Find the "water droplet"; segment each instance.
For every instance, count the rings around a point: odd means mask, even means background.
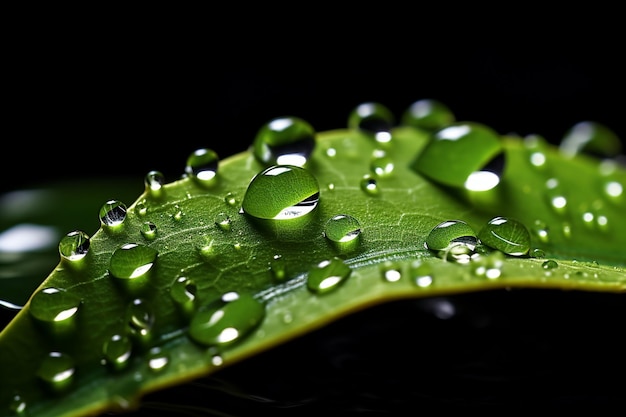
[[[319,198],[319,186],[315,177],[306,169],[297,166],[280,165],[267,168],[252,179],[245,193],[242,204],[242,211],[252,217],[264,220],[286,220],[300,218],[310,213],[317,207]]]
[[[218,299],[198,309],[192,318],[189,329],[189,336],[196,342],[206,346],[226,346],[232,344],[250,334],[262,321],[266,314],[264,304],[251,295],[246,293],[228,292]]]
[[[386,261],[380,268],[381,274],[383,280],[387,282],[398,282],[402,276],[402,272],[399,266],[394,263],[390,261]]]
[[[385,155],[379,156],[374,156],[371,161],[370,166],[370,170],[372,174],[378,177],[385,177],[390,176],[394,169],[394,162],[389,156]]]
[[[369,195],[374,196],[378,195],[380,193],[380,189],[378,185],[377,179],[373,176],[369,175],[365,175],[360,182],[360,187],[362,191]]]
[[[420,260],[416,260],[411,263],[410,267],[410,271],[411,279],[418,287],[423,288],[429,287],[433,282],[433,275],[431,266],[427,263]]]
[[[481,124],[469,122],[457,122],[433,133],[432,137],[412,165],[413,170],[443,185],[462,188],[472,191],[486,191],[493,188],[499,183],[504,167],[504,154],[500,136],[489,127]]]
[[[27,404],[20,394],[16,394],[10,399],[9,410],[9,417],[24,417],[28,415],[27,410]]]
[[[61,352],[53,351],[48,354],[43,360],[37,372],[37,376],[54,392],[62,392],[67,390],[71,385],[74,379],[75,371],[75,366],[73,358],[67,354]]]
[[[179,306],[185,316],[190,317],[195,308],[195,302],[197,290],[197,287],[194,281],[183,276],[176,279],[170,288],[170,294],[175,303]]]
[[[128,305],[126,313],[126,320],[128,327],[129,334],[134,337],[135,340],[144,346],[148,343],[152,336],[152,329],[154,325],[155,319],[154,313],[152,309],[144,299],[136,298],[131,301]]]
[[[141,232],[142,236],[148,240],[153,240],[156,238],[157,232],[157,227],[153,222],[147,221],[148,222],[144,222],[141,226]]]
[[[619,155],[622,149],[621,141],[615,132],[606,126],[600,123],[591,121],[584,121],[576,124],[567,131],[562,140],[559,146],[559,151],[566,156],[571,157],[580,153],[584,153],[603,158],[612,157]]]
[[[144,245],[133,243],[128,243],[115,250],[110,260],[109,270],[114,277],[130,280],[145,276],[152,268],[157,257],[157,251],[150,247]]]
[[[392,112],[385,106],[379,103],[373,102],[366,102],[357,106],[350,114],[348,120],[348,128],[365,132],[374,136],[375,140],[380,143],[387,143],[391,141],[391,130],[396,122]]]
[[[90,237],[84,232],[80,230],[76,230],[67,234],[60,240],[59,247],[59,252],[62,258],[72,262],[82,260],[87,254],[90,247]]]
[[[61,336],[69,334],[75,329],[77,313],[82,302],[81,298],[74,294],[65,290],[53,287],[49,287],[36,291],[30,302],[29,311],[32,317],[45,326],[47,330],[51,331],[54,335]]]
[[[215,223],[218,228],[222,230],[227,231],[231,230],[231,218],[225,213],[218,213],[215,219]]]
[[[309,270],[307,280],[307,288],[314,293],[320,294],[329,292],[335,289],[349,277],[351,273],[350,267],[341,259],[337,257],[334,257],[330,259],[322,261]]]
[[[225,195],[224,200],[227,205],[233,207],[237,205],[238,201],[234,193],[230,192]]]
[[[423,99],[413,102],[408,109],[402,114],[402,124],[427,130],[434,131],[449,125],[455,121],[455,116],[448,106],[438,100],[430,99]]]
[[[500,277],[502,273],[502,269],[504,262],[504,257],[503,252],[495,251],[487,255],[472,259],[471,264],[472,271],[474,275],[484,277],[490,279],[495,279]]]
[[[161,172],[157,171],[149,171],[144,178],[145,189],[148,194],[153,197],[160,197],[162,193],[162,188],[165,181],[165,177]]]
[[[188,157],[185,169],[185,173],[197,183],[203,186],[211,186],[215,184],[217,178],[219,158],[216,152],[210,149],[204,148],[196,150]]]
[[[339,214],[330,218],[326,223],[324,231],[325,237],[335,245],[339,250],[346,251],[354,250],[359,244],[361,232],[361,226],[358,220],[350,215]]]
[[[114,334],[103,343],[103,356],[105,364],[109,366],[112,369],[116,371],[122,370],[128,366],[132,351],[132,341],[126,336],[118,334]]]
[[[269,267],[272,274],[275,280],[279,281],[283,281],[287,278],[286,271],[286,267],[285,262],[282,256],[278,254],[273,256],[272,260],[269,263]]]
[[[172,207],[171,217],[176,221],[180,221],[183,218],[184,214],[183,209],[182,211],[181,207],[177,204]]]
[[[547,260],[542,263],[542,268],[548,270],[554,269],[558,267],[558,263],[556,261],[552,260]]]
[[[545,257],[545,253],[544,250],[537,248],[536,248],[531,251],[531,255],[533,258],[537,258],[540,259]]]
[[[491,219],[479,232],[478,237],[482,243],[490,247],[512,256],[522,256],[528,254],[530,247],[530,234],[525,226],[517,220],[500,216]]]
[[[165,368],[169,363],[169,355],[159,347],[155,346],[149,350],[148,355],[147,353],[148,366],[150,370],[155,372],[159,372],[165,369]]]
[[[256,158],[266,166],[277,165],[289,165],[303,167],[306,163],[315,146],[315,130],[309,123],[304,120],[297,117],[280,117],[272,120],[261,128],[257,134],[253,143],[253,151]]]
[[[477,242],[476,232],[465,222],[460,220],[448,220],[440,223],[433,228],[429,233],[426,239],[425,244],[426,248],[435,251],[439,251],[446,250],[455,245],[460,244],[468,246],[472,251],[475,249]]]
[[[549,228],[546,224],[546,223],[540,220],[535,220],[535,221],[532,228],[533,232],[536,236],[541,242],[546,243],[550,240],[549,237]]]
[[[141,216],[145,216],[147,213],[147,207],[146,202],[145,200],[141,200],[136,203],[135,208],[136,212]]]
[[[109,200],[102,206],[99,212],[100,221],[103,226],[113,227],[121,225],[124,221],[126,217],[127,212],[127,208],[125,204],[117,200]]]

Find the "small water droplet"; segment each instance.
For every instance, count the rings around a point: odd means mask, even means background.
[[[485,256],[481,256],[477,258],[473,258],[471,262],[471,268],[474,275],[484,277],[490,279],[495,279],[500,277],[502,273],[502,269],[504,262],[504,257],[503,252],[495,251]]]
[[[365,175],[360,182],[360,187],[362,191],[371,196],[375,196],[379,194],[380,190],[376,177],[369,175]]]
[[[606,126],[600,123],[592,121],[583,121],[576,124],[567,131],[562,140],[559,146],[559,151],[566,156],[571,157],[580,153],[584,153],[603,158],[613,157],[619,155],[622,149],[621,141],[615,132]]]
[[[362,131],[373,136],[377,142],[382,144],[390,142],[392,137],[391,131],[395,122],[395,118],[390,110],[385,106],[379,103],[373,102],[365,102],[353,109],[348,118],[348,128]]]
[[[135,210],[138,214],[140,216],[145,216],[147,213],[147,207],[145,199],[140,201],[138,201],[135,206]]]
[[[281,117],[272,120],[260,128],[253,143],[253,151],[256,158],[266,166],[277,165],[289,165],[303,167],[306,163],[315,146],[315,130],[309,123],[302,119],[297,117]]]
[[[62,258],[72,262],[78,261],[84,258],[88,253],[90,246],[90,237],[84,232],[80,230],[76,230],[67,234],[60,240],[59,247],[59,252]]]
[[[335,289],[349,277],[351,273],[350,267],[341,259],[337,257],[332,257],[334,258],[322,261],[309,270],[307,280],[307,288],[314,293],[321,294],[329,292]]]
[[[127,208],[125,204],[117,200],[109,200],[102,206],[99,212],[100,221],[103,226],[112,227],[118,226],[122,224],[126,217],[127,212]]]
[[[458,122],[450,125],[433,133],[432,137],[413,163],[412,168],[417,172],[440,184],[453,187],[464,188],[470,191],[487,191],[493,188],[499,183],[504,167],[505,159],[500,136],[491,128],[481,124],[469,122]]]
[[[318,206],[319,196],[319,186],[315,177],[306,169],[295,166],[280,165],[267,168],[252,179],[245,193],[242,204],[242,211],[253,218],[264,220],[287,220],[301,218],[309,214]]]
[[[75,366],[73,358],[69,355],[61,352],[53,351],[46,356],[41,363],[37,372],[37,376],[54,392],[59,393],[67,390],[71,385],[74,379],[75,371]]]
[[[536,248],[531,251],[531,257],[541,259],[545,257],[545,251],[541,249],[537,248]]]
[[[229,206],[234,207],[238,204],[238,201],[234,193],[230,192],[229,192],[225,195],[224,199],[225,203]]]
[[[171,215],[172,219],[176,221],[180,221],[183,218],[184,214],[183,209],[182,211],[181,207],[177,204],[172,207]]]
[[[150,247],[135,243],[128,243],[115,250],[111,257],[110,261],[109,270],[114,277],[130,280],[145,276],[152,268],[157,257],[157,251]]]
[[[400,267],[393,262],[387,261],[380,268],[382,279],[387,282],[398,282],[402,276],[402,272]]]
[[[411,279],[418,287],[423,288],[429,287],[433,282],[433,275],[431,266],[427,263],[420,260],[416,260],[411,263],[410,267],[410,271]]]
[[[175,303],[179,306],[185,316],[189,318],[195,309],[195,303],[197,288],[195,281],[182,276],[175,279],[170,289],[170,294]]]
[[[231,230],[231,219],[227,214],[222,212],[217,214],[215,219],[215,223],[218,228],[222,230],[227,231]]]
[[[558,267],[558,263],[556,261],[552,260],[547,260],[542,263],[542,268],[548,270],[554,269]]]
[[[385,155],[380,156],[374,156],[371,161],[370,165],[370,169],[371,173],[377,177],[385,177],[390,176],[394,169],[394,162],[391,157]]]
[[[430,99],[422,99],[412,103],[402,116],[402,124],[419,128],[431,131],[435,131],[451,124],[455,121],[455,116],[448,106],[438,100]]]
[[[132,350],[132,341],[126,335],[114,334],[104,342],[102,351],[105,364],[115,371],[119,371],[127,367],[130,361]]]
[[[263,320],[266,313],[264,304],[248,293],[227,292],[218,299],[199,308],[192,318],[189,328],[189,336],[196,342],[206,346],[225,346],[235,343],[251,333]]]
[[[269,267],[271,272],[274,279],[278,281],[283,281],[287,278],[286,271],[286,267],[285,262],[282,255],[277,254],[272,257],[272,259],[269,263]]]
[[[479,232],[478,237],[482,243],[494,249],[496,249],[508,255],[515,256],[521,256],[525,255],[529,252],[531,239],[530,234],[525,226],[519,220],[499,216],[491,219]]]
[[[141,228],[141,232],[142,236],[148,240],[153,240],[156,238],[157,232],[157,227],[153,222],[147,221],[142,224]]]
[[[155,319],[153,310],[144,299],[140,298],[133,299],[128,305],[126,313],[126,320],[128,327],[129,334],[134,337],[134,339],[142,345],[146,345],[152,337],[152,329],[154,325]]]
[[[343,251],[350,251],[355,249],[359,244],[361,232],[361,226],[358,220],[350,215],[339,214],[332,217],[326,222],[324,232],[325,237],[335,245],[335,247]]]
[[[535,220],[534,225],[533,223],[532,231],[541,242],[545,243],[549,242],[549,228],[546,224],[546,223],[540,220]]]
[[[160,347],[156,346],[149,350],[147,355],[148,365],[149,369],[154,372],[162,372],[169,363],[169,357],[168,353],[164,351]]]
[[[472,228],[466,222],[459,220],[448,220],[440,223],[433,228],[429,233],[425,241],[425,247],[433,251],[444,251],[455,245],[460,244],[468,246],[471,251],[475,249],[477,242],[476,234]]]
[[[49,287],[36,291],[30,302],[29,312],[33,318],[43,325],[56,336],[63,336],[69,334],[75,329],[77,314],[82,302],[81,298],[74,294],[65,290],[54,287]]]
[[[27,410],[27,404],[23,397],[19,394],[15,394],[11,399],[9,405],[9,417],[24,417],[28,415]]]
[[[152,170],[154,171],[148,172],[144,178],[144,182],[145,190],[150,196],[156,198],[162,196],[162,188],[165,182],[165,178],[162,172]]]
[[[215,184],[217,180],[219,158],[216,152],[210,149],[204,148],[195,150],[188,158],[185,169],[185,173],[197,183],[203,186],[211,186]]]

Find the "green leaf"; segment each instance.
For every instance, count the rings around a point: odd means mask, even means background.
[[[317,133],[313,151],[303,168],[287,164],[277,171],[291,175],[257,176],[272,169],[249,150],[216,162],[195,156],[187,177],[161,186],[157,178],[131,206],[111,200],[92,210],[104,223],[91,237],[86,255],[75,260],[63,258],[16,317],[0,334],[0,410],[25,407],[32,416],[80,416],[135,408],[144,394],[207,375],[324,326],[354,312],[394,300],[455,294],[504,288],[549,288],[567,290],[622,292],[626,289],[626,229],[620,220],[626,206],[626,172],[619,165],[583,155],[565,156],[555,147],[535,138],[501,137],[505,167],[497,185],[483,191],[437,184],[420,173],[416,165],[431,133],[414,126],[397,126],[383,139],[372,130],[390,124],[389,117],[377,107],[363,126],[352,119],[353,128]],[[447,220],[460,220],[478,233],[495,217],[510,219],[515,226],[496,240],[525,238],[521,224],[530,236],[530,255],[509,256],[476,240],[472,246],[454,233],[447,248],[431,250],[424,246],[432,229]]]

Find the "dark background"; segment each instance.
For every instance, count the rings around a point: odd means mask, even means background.
[[[624,121],[625,68],[620,51],[607,46],[603,37],[508,41],[503,35],[503,27],[494,25],[491,44],[458,34],[450,41],[416,26],[412,34],[387,33],[391,39],[378,39],[374,27],[347,38],[319,37],[317,33],[333,34],[333,24],[297,27],[297,23],[273,40],[248,31],[241,42],[235,29],[226,30],[218,36],[199,33],[140,33],[132,37],[110,37],[118,30],[114,24],[94,37],[79,32],[41,33],[26,44],[13,47],[5,56],[3,143],[0,160],[1,191],[44,185],[52,181],[103,176],[141,179],[149,170],[161,170],[170,182],[182,175],[187,156],[199,147],[213,148],[222,158],[247,149],[260,126],[276,116],[293,115],[309,121],[317,131],[346,127],[348,113],[363,101],[376,101],[389,107],[397,117],[416,99],[436,98],[449,106],[458,119],[485,123],[501,133],[538,134],[557,144],[569,127],[582,120],[598,120],[625,138]],[[395,303],[361,313],[192,385],[149,396],[140,415],[256,415],[259,410],[276,415],[413,415],[422,410],[538,411],[605,410],[624,405],[624,342],[618,335],[623,333],[624,295],[587,294],[529,290],[457,296],[441,300],[455,306],[457,314],[445,320],[437,316],[437,303],[418,301]],[[294,31],[312,35],[305,40],[291,41]],[[194,414],[181,410],[180,405],[198,406]],[[163,403],[180,407],[166,413]]]

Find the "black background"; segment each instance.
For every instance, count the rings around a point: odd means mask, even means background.
[[[625,69],[620,50],[607,46],[604,37],[570,39],[570,31],[559,39],[508,40],[505,31],[539,30],[530,26],[492,26],[491,43],[457,34],[451,37],[416,26],[401,34],[385,27],[386,37],[380,38],[375,23],[340,39],[333,36],[338,21],[326,22],[293,24],[272,39],[262,35],[263,28],[228,27],[221,32],[173,30],[160,21],[161,31],[139,31],[131,37],[119,36],[116,24],[101,26],[94,34],[64,29],[40,32],[19,45],[10,45],[5,61],[3,141],[0,168],[2,191],[42,185],[51,181],[100,176],[142,178],[149,170],[160,170],[169,182],[182,175],[187,157],[198,147],[213,148],[222,158],[247,149],[260,126],[276,116],[293,115],[309,121],[317,131],[346,127],[349,112],[363,101],[376,101],[389,107],[398,118],[415,99],[436,98],[449,106],[459,120],[482,122],[500,133],[539,134],[556,144],[570,127],[582,120],[598,120],[624,138]],[[527,290],[450,297],[459,314],[448,320],[438,318],[429,304],[419,301],[395,303],[359,314],[218,374],[217,378],[147,397],[142,415],[187,415],[180,410],[165,413],[162,403],[202,407],[194,415],[214,415],[212,411],[255,416],[260,409],[275,415],[413,415],[424,409],[453,410],[607,410],[624,405],[624,371],[623,296]]]

